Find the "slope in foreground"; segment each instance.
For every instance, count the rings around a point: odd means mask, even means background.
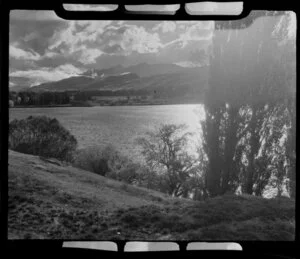
[[[295,200],[284,198],[268,200],[250,196],[236,196],[228,195],[200,202],[171,198],[161,193],[146,189],[135,187],[75,168],[52,159],[46,160],[35,156],[9,151],[9,162],[8,239],[28,238],[41,239],[106,240],[111,239],[150,240],[180,240],[184,239],[193,240],[294,240],[295,232]]]

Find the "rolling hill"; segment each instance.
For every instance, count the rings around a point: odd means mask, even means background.
[[[8,192],[8,239],[62,239],[85,240],[133,239],[146,240],[234,240],[295,240],[295,201],[287,198],[280,198],[267,200],[260,197],[227,195],[199,202],[185,199],[173,198],[159,192],[137,187],[103,177],[99,175],[76,168],[54,159],[48,159],[16,152],[9,150]]]

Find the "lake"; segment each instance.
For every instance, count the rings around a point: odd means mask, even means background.
[[[78,148],[86,148],[90,146],[98,146],[103,147],[109,144],[113,145],[124,154],[136,160],[140,157],[140,150],[135,143],[135,138],[143,136],[148,130],[153,130],[162,124],[169,123],[180,124],[185,123],[188,127],[187,131],[194,132],[195,136],[190,140],[190,149],[195,151],[195,143],[199,138],[199,130],[200,126],[199,121],[204,118],[203,105],[187,104],[189,105],[169,105],[135,106],[106,106],[84,107],[66,107],[36,108],[13,108],[9,109],[9,119],[22,119],[32,115],[44,115],[57,118],[65,128],[67,128],[76,138],[78,142]]]

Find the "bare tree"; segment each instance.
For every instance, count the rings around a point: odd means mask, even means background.
[[[187,151],[188,138],[193,134],[189,132],[182,132],[187,129],[185,124],[178,125],[170,124],[164,124],[156,132],[147,132],[146,137],[138,138],[137,142],[142,148],[142,153],[144,156],[147,164],[152,171],[157,173],[161,176],[162,182],[167,193],[176,197],[183,196],[187,197],[188,196],[190,184],[192,183],[191,179],[197,174],[198,168],[198,162],[196,158]]]

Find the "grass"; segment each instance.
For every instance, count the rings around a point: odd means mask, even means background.
[[[154,232],[160,232],[161,230],[172,235],[173,239],[214,240],[294,240],[295,233],[294,204],[293,200],[285,199],[264,200],[261,198],[255,198],[251,200],[246,200],[242,197],[236,196],[225,196],[218,198],[210,199],[205,202],[199,202],[195,204],[177,206],[168,206],[163,209],[151,206],[146,206],[133,209],[129,211],[122,211],[122,216],[120,220],[127,229],[135,228],[141,225],[148,226]]]
[[[295,201],[287,198],[273,199],[268,200],[257,197],[227,195],[200,202],[195,202],[190,200],[171,198],[161,193],[112,180],[101,176],[66,165],[59,165],[42,160],[38,157],[9,151],[9,184],[8,231],[10,239],[66,239],[89,240],[129,239],[134,240],[162,240],[166,239],[195,240],[294,240],[295,234]]]

